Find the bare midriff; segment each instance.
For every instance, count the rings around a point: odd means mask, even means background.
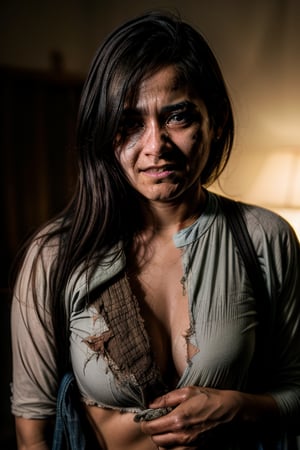
[[[104,450],[157,450],[157,446],[152,441],[150,437],[145,435],[142,431],[139,423],[134,422],[134,414],[127,412],[126,413],[115,410],[106,409],[95,406],[89,406],[85,405],[86,413],[99,442],[99,449]]]

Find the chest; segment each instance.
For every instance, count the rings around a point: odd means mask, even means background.
[[[140,309],[148,335],[149,335],[154,356],[161,370],[162,374],[170,379],[171,374],[174,381],[180,377],[187,365],[188,343],[187,337],[190,329],[190,319],[188,299],[183,280],[182,254],[181,250],[170,246],[166,248],[163,247],[154,253],[135,269],[135,275],[131,277],[131,285],[140,305]]]
[[[205,245],[205,240],[195,248],[185,249],[184,255],[169,248],[163,247],[164,251],[151,254],[137,267],[127,266],[131,287],[136,296],[155,358],[169,387],[175,387],[178,381],[180,386],[195,384],[227,388],[237,387],[242,388],[247,377],[247,371],[253,355],[257,318],[255,308],[255,301],[246,279],[243,267],[235,252],[230,250],[228,238],[220,246]],[[86,390],[86,396],[95,399],[101,404],[112,404],[128,406],[128,397],[122,394],[116,385],[112,394],[109,392],[114,384],[114,376],[108,368],[106,360],[87,347],[84,340],[87,336],[99,336],[108,329],[102,317],[100,327],[93,308],[83,310],[80,301],[74,303],[70,321],[72,364],[77,377],[82,375],[82,384]],[[183,292],[181,281],[184,272],[187,276],[186,289],[189,294]],[[133,325],[129,324],[129,333]],[[107,388],[107,397],[103,398]],[[133,389],[131,396],[135,395]],[[183,259],[185,266],[183,270]]]

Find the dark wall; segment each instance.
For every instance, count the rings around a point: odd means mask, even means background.
[[[0,161],[1,205],[2,217],[0,223],[1,254],[0,263],[0,351],[2,356],[0,394],[0,450],[9,450],[14,448],[14,439],[13,422],[10,412],[11,351],[10,344],[10,274],[13,262],[22,243],[33,230],[60,210],[69,199],[76,178],[75,149],[75,132],[77,112],[82,85],[82,79],[54,72],[27,71],[0,67]]]

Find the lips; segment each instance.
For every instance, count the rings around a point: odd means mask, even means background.
[[[140,170],[144,175],[150,178],[157,179],[162,179],[174,174],[175,168],[176,168],[174,164],[166,164],[168,165],[158,166],[150,166],[146,168]]]
[[[140,169],[141,172],[152,173],[161,173],[165,172],[174,171],[175,169],[175,164],[166,164],[168,165],[158,166],[150,166],[143,169]]]

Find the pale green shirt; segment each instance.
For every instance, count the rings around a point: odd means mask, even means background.
[[[197,385],[236,390],[247,390],[250,366],[254,352],[257,324],[262,318],[258,317],[253,291],[216,195],[209,192],[206,208],[195,223],[175,235],[174,242],[177,247],[182,249],[182,261],[188,293],[191,326],[193,331],[190,338],[197,351],[188,363],[177,386]],[[271,212],[254,206],[244,205],[247,225],[259,259],[269,295],[264,327],[269,329],[271,338],[267,343],[265,357],[269,380],[268,390],[274,397],[284,418],[300,413],[300,260],[299,244],[291,228],[283,219]],[[101,316],[95,321],[95,310],[85,302],[87,292],[107,281],[127,265],[124,254],[111,264],[100,265],[87,286],[85,274],[70,279],[65,295],[66,307],[69,313],[70,349],[72,365],[82,397],[88,403],[124,411],[138,411],[141,407],[140,393],[134,384],[122,388],[116,382],[104,359],[96,357],[82,340],[88,336],[101,333],[108,328]],[[55,403],[58,385],[57,374],[52,349],[55,342],[46,337],[33,309],[28,308],[25,315],[24,301],[30,301],[31,294],[28,290],[30,263],[37,249],[33,246],[27,258],[16,289],[12,312],[13,378],[12,414],[33,418],[44,418],[55,414]],[[41,298],[48,298],[48,279],[51,268],[51,262],[57,253],[57,246],[44,248],[39,284]],[[26,325],[28,321],[35,332],[31,337]]]

